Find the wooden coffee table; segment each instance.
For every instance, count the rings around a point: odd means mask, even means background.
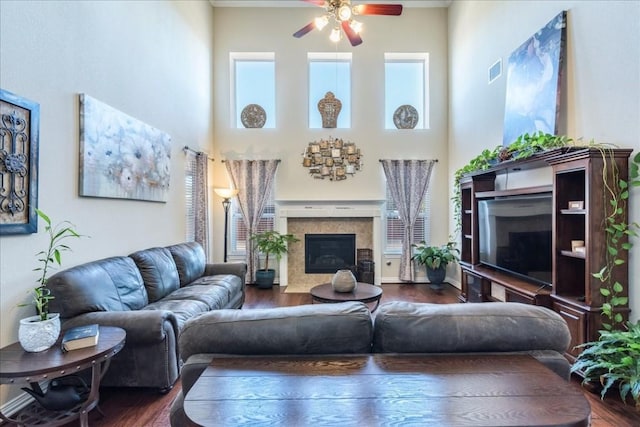
[[[354,291],[350,292],[335,292],[330,282],[316,286],[311,289],[310,292],[313,301],[324,303],[336,303],[348,301],[357,301],[365,303],[376,303],[374,307],[371,311],[375,311],[379,305],[382,294],[382,289],[383,288],[366,283],[358,282]]]
[[[122,328],[100,326],[98,345],[67,352],[61,351],[60,340],[52,347],[45,351],[34,353],[25,352],[18,342],[0,349],[0,384],[11,384],[25,387],[35,382],[45,381],[76,373],[88,368],[92,368],[92,375],[89,395],[85,401],[66,411],[50,411],[43,408],[35,401],[10,418],[0,412],[0,419],[20,425],[34,425],[59,426],[67,424],[71,420],[79,418],[81,427],[88,427],[88,412],[94,408],[98,409],[100,380],[108,368],[111,358],[124,347],[126,334]]]
[[[390,425],[407,426],[447,426],[470,427],[493,426],[589,426],[591,407],[581,391],[529,355],[503,355],[369,354],[360,355],[274,356],[222,356],[214,359],[186,395],[184,402],[184,411],[191,425],[206,426],[380,426]]]

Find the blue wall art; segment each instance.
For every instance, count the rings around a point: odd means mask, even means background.
[[[504,122],[503,145],[509,145],[524,133],[532,134],[540,131],[551,134],[557,134],[557,123],[560,95],[560,85],[562,73],[566,34],[566,11],[563,11],[524,43],[511,54],[508,61],[505,112]]]

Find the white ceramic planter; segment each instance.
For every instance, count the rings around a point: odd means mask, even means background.
[[[33,316],[20,320],[19,333],[19,341],[24,350],[28,352],[38,352],[46,350],[55,344],[59,336],[61,327],[60,322],[59,313],[50,313],[47,320],[41,321],[38,315]]]

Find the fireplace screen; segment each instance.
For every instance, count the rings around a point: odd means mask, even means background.
[[[355,264],[355,234],[305,234],[305,273],[309,274],[318,273],[335,273],[338,269],[352,268]]]

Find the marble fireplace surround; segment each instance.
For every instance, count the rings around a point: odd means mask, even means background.
[[[276,227],[282,233],[294,233],[301,241],[291,245],[289,253],[283,256],[279,265],[279,283],[282,288],[290,284],[303,285],[314,285],[330,281],[332,275],[324,274],[304,274],[304,233],[356,233],[356,248],[368,248],[373,250],[375,284],[380,286],[382,250],[382,214],[383,200],[351,201],[290,201],[278,200],[275,205]]]

